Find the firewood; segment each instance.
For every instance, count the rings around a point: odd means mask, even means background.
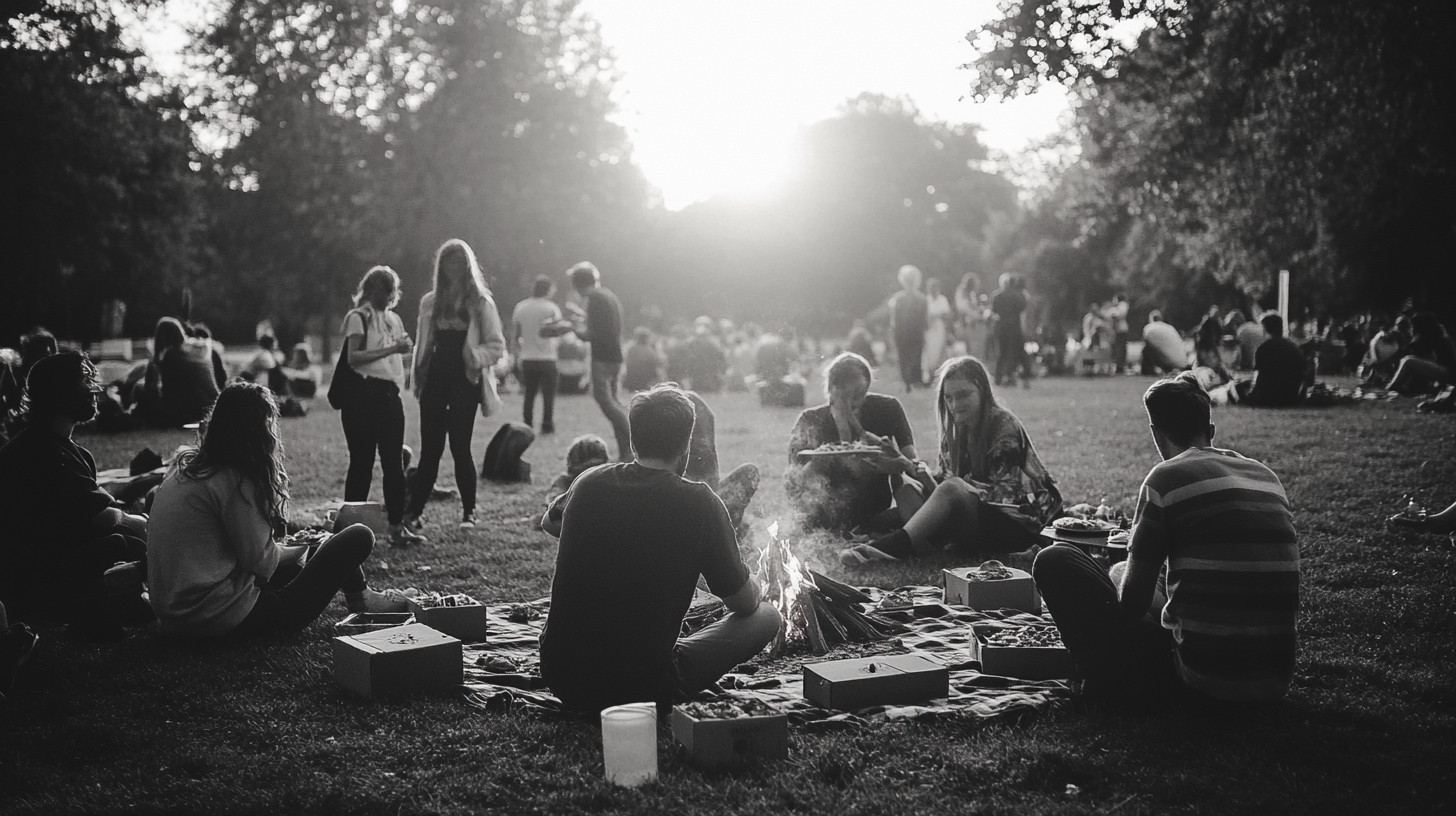
[[[814,654],[819,655],[827,654],[830,647],[819,624],[818,616],[814,607],[814,596],[808,595],[800,597],[808,603],[800,603],[798,607],[800,613],[804,631]]]
[[[873,600],[867,595],[859,590],[837,581],[812,570],[807,570],[813,581],[814,587],[824,594],[836,600],[848,603],[869,603]]]
[[[851,638],[846,628],[838,619],[833,605],[818,595],[809,595],[810,599],[821,626],[821,631],[825,630],[826,638],[832,634],[836,642],[846,642]]]

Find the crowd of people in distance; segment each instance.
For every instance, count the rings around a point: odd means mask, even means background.
[[[622,305],[589,261],[565,270],[570,295],[558,305],[552,278],[542,276],[504,322],[470,245],[454,238],[438,247],[412,336],[398,314],[402,280],[389,266],[373,266],[361,277],[340,330],[341,350],[328,391],[348,447],[345,501],[368,501],[377,458],[390,545],[411,546],[427,541],[424,515],[447,447],[453,459],[461,529],[477,528],[477,474],[470,447],[477,415],[501,419],[500,377],[510,369],[522,383],[524,425],[554,434],[564,346],[579,343],[590,390],[612,437],[583,433],[570,444],[564,470],[548,487],[538,528],[560,540],[541,652],[542,676],[566,707],[590,711],[623,702],[684,700],[759,652],[783,624],[739,554],[745,510],[760,489],[760,467],[749,461],[722,473],[707,394],[799,384],[799,413],[789,433],[785,493],[803,528],[832,531],[846,539],[839,560],[849,569],[949,550],[959,560],[999,559],[1027,565],[1073,658],[1082,694],[1133,705],[1168,696],[1249,704],[1282,698],[1293,676],[1299,581],[1297,534],[1284,488],[1269,467],[1215,444],[1211,408],[1219,398],[1251,405],[1290,405],[1304,386],[1308,357],[1275,312],[1251,321],[1210,309],[1193,333],[1193,348],[1154,311],[1144,332],[1143,370],[1162,375],[1142,396],[1158,456],[1138,495],[1126,562],[1108,572],[1075,546],[1042,543],[1045,526],[1064,515],[1063,496],[1022,422],[996,392],[1028,381],[1025,282],[1008,273],[988,296],[968,273],[949,297],[911,265],[898,270],[900,289],[886,304],[889,350],[858,321],[840,346],[806,348],[795,334],[704,317],[660,331],[639,326],[624,349]],[[0,695],[35,645],[29,621],[58,621],[77,636],[105,641],[155,621],[164,635],[194,639],[237,638],[301,630],[339,596],[353,612],[401,611],[403,598],[371,589],[365,572],[376,537],[364,524],[345,527],[311,546],[284,545],[290,487],[279,420],[288,401],[315,398],[323,377],[305,344],[285,360],[268,333],[231,382],[206,331],[166,317],[158,323],[151,359],[118,388],[117,409],[170,428],[198,421],[196,444],[179,451],[141,514],[123,507],[98,484],[96,462],[73,434],[112,401],[90,360],[41,331],[27,336],[0,374],[0,394],[17,422],[0,453],[0,510],[15,527],[0,545]],[[1450,384],[1456,355],[1439,321],[1419,311],[1372,334],[1361,350],[1361,373],[1398,390]],[[937,438],[918,437],[899,398],[875,389],[877,358],[896,358],[905,391],[924,386],[933,394]],[[1089,309],[1082,340],[1127,365],[1128,302],[1120,296]],[[729,612],[690,637],[679,635],[700,576]],[[1456,530],[1455,505],[1437,514],[1405,514],[1390,523],[1433,532]],[[406,388],[417,398],[421,450],[406,481]],[[823,358],[823,404],[806,407],[801,386]],[[1255,376],[1241,381],[1223,359],[1229,335]],[[862,449],[853,457],[815,456],[819,448],[849,443]]]

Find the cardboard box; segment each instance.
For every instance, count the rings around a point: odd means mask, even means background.
[[[344,635],[356,634],[404,625],[415,622],[414,616],[406,611],[402,613],[353,613],[334,624],[334,629],[337,634]]]
[[[1025,647],[997,646],[988,644],[985,636],[976,632],[972,639],[972,658],[981,663],[981,673],[1030,680],[1067,679],[1073,676],[1074,664],[1069,651],[1064,647]]]
[[[487,628],[488,616],[486,607],[472,598],[470,604],[453,606],[423,606],[419,601],[407,597],[406,602],[416,621],[468,643],[484,643],[487,639]]]
[[[335,684],[351,691],[370,698],[392,698],[410,694],[454,689],[463,683],[463,650],[460,640],[418,623],[333,638]]]
[[[387,541],[389,536],[389,526],[387,514],[383,505],[377,502],[345,502],[339,509],[334,517],[333,532],[338,532],[355,523],[362,523],[369,527],[374,533],[377,541]]]
[[[1041,599],[1030,574],[1023,570],[1012,568],[1006,568],[1013,574],[1010,578],[995,580],[972,580],[969,575],[977,571],[976,566],[943,570],[945,585],[943,596],[945,603],[961,605],[977,610],[986,610],[1006,608],[1037,614],[1041,613]]]
[[[705,770],[713,770],[741,765],[750,757],[769,759],[785,759],[788,755],[788,719],[786,714],[747,716],[729,719],[700,719],[686,712],[682,706],[675,706],[670,716],[671,727],[675,739],[684,746],[693,765]]]
[[[803,692],[806,699],[822,708],[848,711],[873,706],[921,702],[949,696],[949,672],[944,666],[922,655],[900,654],[842,660],[805,665],[803,669]]]

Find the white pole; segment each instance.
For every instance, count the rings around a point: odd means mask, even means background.
[[[1290,272],[1282,269],[1279,273],[1278,310],[1283,318],[1287,327],[1291,325],[1292,316],[1289,311],[1289,294]]]

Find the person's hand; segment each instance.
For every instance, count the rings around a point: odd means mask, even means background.
[[[413,350],[413,341],[408,335],[404,335],[394,346],[395,353],[404,354],[410,354]]]
[[[904,455],[894,437],[890,436],[881,437],[870,432],[862,431],[862,438],[865,444],[880,447],[878,457],[867,460],[880,472],[892,475],[913,472],[914,468],[914,463]]]

